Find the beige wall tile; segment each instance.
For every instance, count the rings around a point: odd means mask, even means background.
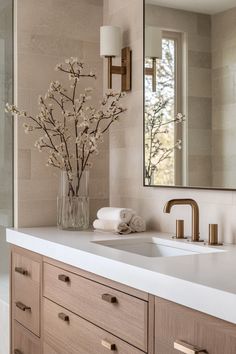
[[[188,73],[188,92],[189,96],[202,97],[212,97],[211,75],[211,70],[207,69],[195,68],[189,68]]]
[[[19,166],[18,171],[18,178],[24,180],[30,180],[31,178],[31,150],[29,149],[19,149],[18,154],[18,162]]]
[[[188,97],[188,128],[195,129],[211,129],[212,123],[212,99],[210,98],[198,97],[190,97],[192,96]]]
[[[188,54],[189,67],[202,68],[206,68],[211,69],[211,53],[206,52],[194,51],[189,51]]]
[[[18,0],[17,5],[17,77],[16,100],[19,107],[28,111],[33,115],[38,113],[38,94],[44,95],[51,80],[62,80],[60,74],[54,70],[56,64],[64,61],[66,57],[75,56],[84,61],[86,70],[93,71],[97,74],[97,81],[88,80],[81,82],[80,87],[81,91],[86,87],[93,87],[94,91],[92,103],[97,104],[102,95],[103,79],[103,63],[99,51],[99,37],[100,27],[103,22],[103,0],[54,0],[50,1],[44,0],[40,1],[32,0]],[[46,167],[47,154],[38,152],[34,146],[36,134],[25,135],[22,125],[23,121],[17,125],[18,144],[15,153],[18,157],[18,173],[19,177],[17,189],[18,204],[17,208],[18,214],[18,226],[40,226],[56,224],[56,201],[59,183],[59,174],[57,170]],[[109,194],[109,169],[108,136],[106,136],[105,141],[101,148],[101,156],[95,159],[91,179],[91,198],[96,198],[96,205],[108,204]],[[93,206],[93,215],[95,212],[95,206]]]
[[[179,10],[160,6],[152,5],[148,5],[145,7],[146,11],[146,17],[148,21],[147,25],[156,26],[154,25],[170,30],[176,30],[193,34],[198,34],[198,23],[197,21],[198,17],[196,13]]]
[[[193,34],[189,34],[188,37],[188,47],[190,51],[196,51],[207,52],[211,52],[211,38],[208,36],[201,36]]]
[[[211,16],[203,14],[198,14],[197,17],[197,31],[200,36],[211,36]]]
[[[188,149],[189,159],[193,156],[204,156],[208,156],[211,151],[212,136],[212,132],[209,128],[209,130],[205,129],[189,129],[188,132],[188,138],[189,144]]]

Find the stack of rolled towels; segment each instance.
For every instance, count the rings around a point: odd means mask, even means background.
[[[102,231],[114,232],[120,234],[129,234],[133,232],[144,232],[146,229],[146,224],[144,219],[136,214],[134,210],[125,208],[105,207],[98,210],[97,215],[97,219],[93,223],[94,229]]]

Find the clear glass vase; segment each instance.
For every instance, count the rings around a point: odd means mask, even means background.
[[[81,230],[85,230],[89,228],[89,200],[88,191],[89,175],[88,171],[84,171],[79,184],[78,183],[78,178],[75,176],[70,182],[68,178],[67,172],[63,171],[61,175],[59,193],[57,200],[57,224],[59,229],[66,230],[76,231]]]

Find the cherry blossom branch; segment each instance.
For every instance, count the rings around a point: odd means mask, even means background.
[[[65,59],[65,63],[56,65],[56,70],[62,75],[67,75],[69,81],[73,81],[69,90],[58,81],[53,81],[50,85],[45,97],[39,96],[39,114],[35,116],[30,115],[24,111],[19,110],[16,106],[7,104],[5,110],[25,120],[26,118],[29,123],[24,122],[25,133],[36,132],[40,132],[44,135],[39,136],[35,144],[39,151],[47,150],[49,154],[47,165],[65,171],[67,176],[68,184],[68,196],[79,196],[80,190],[81,180],[86,169],[91,167],[90,159],[93,154],[97,154],[99,151],[98,147],[103,141],[103,135],[109,130],[111,125],[127,110],[119,105],[124,96],[124,93],[116,93],[109,91],[104,97],[98,108],[89,105],[91,88],[85,89],[82,93],[78,93],[80,79],[87,80],[92,80],[96,79],[96,75],[92,72],[85,72],[83,63],[79,62],[77,58]],[[74,178],[76,178],[76,184],[74,185]]]

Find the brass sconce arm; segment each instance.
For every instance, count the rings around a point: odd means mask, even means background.
[[[121,66],[114,66],[112,63],[113,56],[107,56],[108,62],[108,89],[112,89],[112,76],[113,74],[117,75],[121,75],[121,89],[126,92],[131,90],[132,70],[132,65],[131,67],[132,59],[132,53],[129,47],[127,47],[122,49],[122,51],[121,58],[122,58],[121,62],[122,62]]]
[[[150,76],[152,76],[152,91],[155,92],[156,92],[156,88],[157,82],[156,78],[157,72],[157,64],[156,62],[157,58],[152,58],[152,67],[149,68],[145,67],[145,75]]]

